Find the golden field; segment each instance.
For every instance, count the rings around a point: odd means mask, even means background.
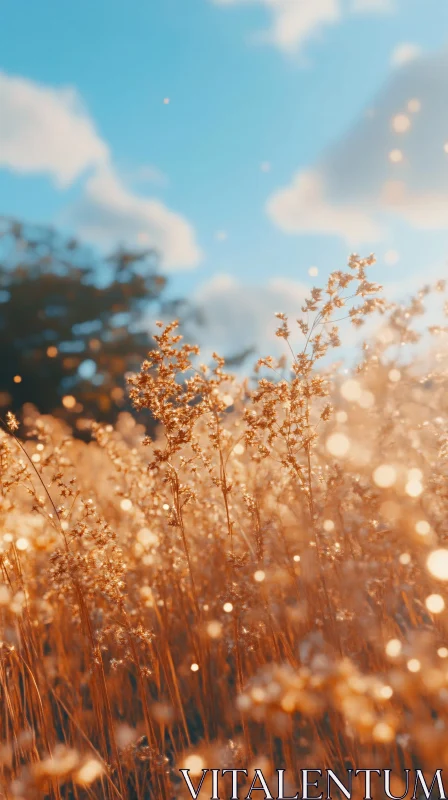
[[[202,367],[197,349],[183,344],[174,325],[161,326],[152,353],[129,383],[134,406],[150,410],[160,426],[153,442],[129,415],[121,415],[116,427],[92,424],[93,441],[86,445],[60,422],[26,407],[20,426],[10,414],[0,435],[0,698],[0,787],[6,800],[38,798],[178,799],[191,797],[178,769],[187,767],[196,786],[203,768],[261,768],[268,780],[277,768],[287,768],[285,789],[297,787],[301,767],[327,766],[342,774],[348,766],[392,768],[394,793],[403,794],[402,768],[440,769],[448,752],[448,645],[445,583],[448,579],[448,387],[443,326],[430,331],[436,338],[415,361],[416,326],[429,290],[423,289],[406,307],[388,304],[368,275],[374,260],[351,257],[347,272],[334,272],[323,290],[313,290],[295,322],[278,315],[285,358],[260,360],[256,382],[230,376],[218,355],[212,367]],[[381,319],[364,348],[359,365],[346,375],[337,366],[341,319],[360,325],[372,313]],[[199,797],[211,797],[208,783]]]

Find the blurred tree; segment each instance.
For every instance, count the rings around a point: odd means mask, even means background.
[[[52,229],[25,224],[0,216],[0,405],[17,410],[26,402],[34,403],[42,413],[50,412],[72,419],[78,415],[107,420],[113,418],[119,409],[126,407],[125,377],[128,372],[137,370],[152,345],[149,335],[143,328],[143,317],[149,302],[158,300],[166,282],[158,272],[158,258],[153,250],[135,251],[119,250],[107,259],[96,259],[91,251],[74,239],[67,239]]]

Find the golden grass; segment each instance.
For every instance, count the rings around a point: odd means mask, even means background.
[[[256,388],[227,374],[222,358],[210,370],[197,363],[196,349],[181,344],[174,325],[161,329],[156,349],[129,383],[135,405],[150,409],[161,425],[155,442],[148,442],[128,414],[121,417],[117,427],[93,425],[95,441],[87,445],[73,438],[60,422],[27,408],[23,428],[15,432],[15,418],[0,435],[0,786],[7,800],[38,798],[189,798],[179,767],[200,775],[202,767],[258,767],[268,777],[275,768],[286,767],[290,787],[298,786],[300,768],[390,767],[399,775],[403,767],[440,768],[448,748],[445,714],[448,699],[447,620],[444,604],[447,568],[448,497],[447,372],[440,354],[432,353],[424,374],[407,359],[396,362],[393,348],[414,341],[413,324],[427,290],[423,290],[407,308],[386,306],[378,287],[365,279],[373,259],[351,258],[348,273],[334,272],[324,290],[314,290],[304,307],[296,334],[281,313],[278,332],[290,361],[261,360]],[[362,364],[349,376],[319,362],[340,339],[332,320],[346,315],[357,325],[373,310],[383,314],[382,334],[364,348]]]

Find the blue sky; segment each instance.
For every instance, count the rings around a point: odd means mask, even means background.
[[[73,5],[54,0],[3,2],[0,42],[0,213],[61,225],[106,248],[120,239],[156,244],[162,251],[172,293],[206,300],[213,311],[216,338],[224,340],[230,322],[239,341],[264,335],[263,319],[282,304],[293,313],[304,286],[319,282],[307,272],[314,265],[322,278],[344,264],[350,251],[378,253],[377,279],[394,287],[412,288],[420,277],[445,268],[448,239],[448,188],[444,144],[448,139],[448,6],[445,0],[129,0],[79,0]],[[405,116],[411,129],[397,133],[393,127],[394,114]],[[394,148],[402,153],[402,161],[394,164],[389,157]],[[418,99],[421,109],[410,112],[406,103]],[[61,131],[57,145],[50,132]]]

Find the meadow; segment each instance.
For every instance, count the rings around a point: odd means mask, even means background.
[[[217,354],[212,365],[202,365],[198,348],[184,343],[175,324],[159,325],[154,349],[128,384],[135,409],[149,409],[159,425],[153,441],[129,414],[122,414],[115,426],[91,422],[92,442],[80,441],[66,424],[26,406],[21,420],[7,414],[0,436],[0,795],[7,800],[86,798],[185,800],[191,796],[179,770],[185,767],[196,787],[204,768],[261,768],[268,781],[278,768],[286,768],[285,792],[298,790],[301,768],[328,767],[343,775],[350,766],[391,768],[392,794],[403,795],[403,768],[422,768],[430,774],[442,766],[447,753],[448,655],[446,584],[448,577],[448,378],[444,327],[431,325],[423,354],[418,332],[427,297],[442,297],[443,283],[424,288],[405,305],[389,303],[374,281],[374,258],[351,257],[346,271],[334,271],[322,289],[313,289],[295,321],[277,314],[284,357],[259,359],[255,379],[233,377]],[[349,371],[339,368],[341,330],[349,323],[358,328],[373,315],[378,320],[362,348],[359,363]],[[208,776],[199,797],[212,796]],[[241,780],[241,798],[251,786]]]

